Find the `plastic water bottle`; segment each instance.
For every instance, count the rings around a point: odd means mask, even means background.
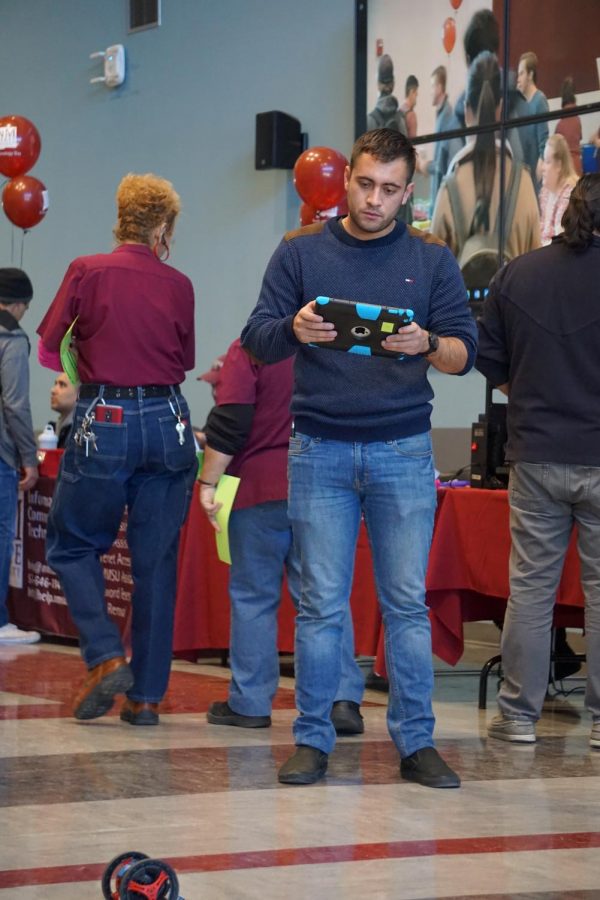
[[[57,449],[58,441],[58,437],[54,430],[54,428],[49,422],[40,433],[38,437],[38,448],[40,451],[55,450]]]

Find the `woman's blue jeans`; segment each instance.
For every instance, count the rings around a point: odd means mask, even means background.
[[[82,655],[89,669],[106,660],[125,654],[118,628],[108,614],[104,595],[105,585],[100,556],[108,551],[116,538],[123,514],[127,508],[127,541],[131,557],[133,583],[131,636],[132,654],[130,663],[135,681],[128,698],[138,701],[160,702],[166,690],[170,673],[179,535],[188,510],[197,464],[187,405],[181,394],[177,397],[184,420],[188,421],[182,445],[175,428],[176,422],[167,397],[144,398],[139,388],[139,398],[110,401],[124,408],[123,424],[93,422],[97,450],[76,444],[74,437],[92,400],[80,400],[76,408],[74,425],[62,462],[49,518],[47,537],[47,557],[50,566],[58,573],[70,612],[78,630]]]
[[[232,562],[229,581],[231,609],[230,656],[232,678],[229,693],[229,704],[234,711],[247,716],[267,716],[271,714],[272,702],[279,682],[279,661],[277,641],[278,618],[284,569],[291,598],[297,609],[300,596],[300,572],[299,559],[292,541],[292,533],[287,514],[287,500],[268,502],[233,511],[229,521],[229,536]],[[360,704],[364,693],[364,678],[354,658],[354,635],[350,608],[347,607],[343,625],[341,675],[336,700],[349,700]]]
[[[294,725],[295,742],[330,753],[335,743],[335,731],[329,718],[340,680],[342,636],[352,583],[356,545],[362,513],[367,527],[385,632],[386,661],[390,686],[388,709],[388,730],[402,757],[433,744],[434,718],[431,703],[433,680],[430,627],[425,600],[425,580],[436,502],[430,434],[426,433],[394,441],[366,443],[338,442],[297,434],[289,440],[289,516],[301,562],[301,600],[296,626],[296,686],[299,715]]]

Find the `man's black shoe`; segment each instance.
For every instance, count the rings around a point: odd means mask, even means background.
[[[207,720],[210,724],[230,726],[235,726],[245,728],[258,728],[269,727],[271,724],[271,716],[248,716],[237,713],[233,711],[227,702],[213,702],[209,708],[207,715]]]
[[[278,779],[280,783],[305,785],[315,783],[325,775],[328,763],[328,755],[318,749],[305,745],[298,745],[294,754],[279,770]]]
[[[373,672],[370,672],[367,676],[365,682],[365,687],[368,689],[375,690],[387,693],[389,692],[389,683],[388,679]]]
[[[405,779],[426,786],[437,788],[460,788],[460,778],[444,761],[434,747],[425,747],[402,759],[400,766],[401,776]]]
[[[342,700],[334,703],[332,708],[331,717],[331,721],[336,731],[337,735],[356,735],[364,733],[364,723],[359,704],[353,701],[346,701]]]

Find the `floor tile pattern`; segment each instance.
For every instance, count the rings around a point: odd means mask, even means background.
[[[437,671],[435,697],[438,748],[464,780],[460,791],[434,791],[400,780],[398,757],[386,733],[384,692],[367,691],[364,707],[366,730],[362,737],[339,739],[325,781],[307,788],[278,785],[276,771],[292,750],[291,726],[294,715],[293,679],[282,677],[270,729],[251,730],[209,726],[204,716],[211,701],[226,699],[229,673],[218,661],[176,662],[158,728],[133,728],[118,720],[119,704],[101,720],[80,724],[71,718],[70,699],[84,672],[76,648],[46,642],[33,646],[0,649],[0,900],[83,900],[101,897],[100,879],[107,863],[121,851],[136,849],[171,862],[179,873],[184,900],[280,900],[387,900],[431,900],[435,898],[483,900],[600,900],[600,753],[589,748],[590,723],[582,699],[583,680],[568,679],[575,693],[547,698],[536,745],[519,746],[486,739],[486,721],[495,711],[491,681],[489,711],[477,710],[477,666],[496,649],[471,647],[472,656],[452,672],[443,666]]]

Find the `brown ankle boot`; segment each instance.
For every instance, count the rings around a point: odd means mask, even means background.
[[[124,657],[114,657],[103,662],[89,670],[88,675],[74,699],[73,716],[80,720],[94,719],[102,716],[111,709],[116,694],[124,693],[133,686],[134,679],[131,670]]]
[[[137,726],[159,725],[158,703],[149,703],[127,699],[121,709],[120,716],[121,720]]]

